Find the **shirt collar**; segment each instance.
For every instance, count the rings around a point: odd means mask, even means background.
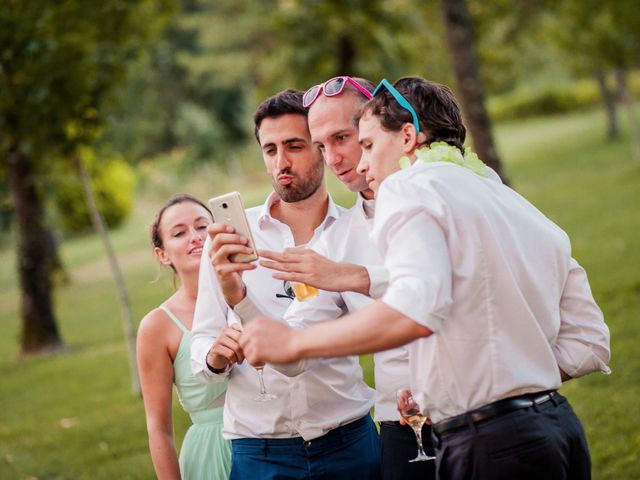
[[[270,213],[270,210],[275,201],[278,199],[276,192],[272,191],[263,205],[260,211],[260,214],[258,218],[258,222],[261,229],[265,222],[269,222],[274,220]]]
[[[340,216],[340,212],[338,206],[334,202],[330,194],[328,195],[329,201],[328,208],[326,216],[324,222],[324,227],[327,228]]]
[[[279,198],[276,192],[271,192],[266,201],[261,208],[258,220],[259,227],[262,228],[267,223],[275,221],[275,219],[271,216],[270,211],[272,206]],[[329,201],[327,213],[325,218],[320,226],[324,229],[328,228],[340,215],[339,207],[335,203],[330,195],[328,195]]]
[[[373,219],[375,212],[375,199],[365,199],[360,192],[359,194],[358,192],[356,202],[356,208],[363,214],[365,219],[369,220]]]

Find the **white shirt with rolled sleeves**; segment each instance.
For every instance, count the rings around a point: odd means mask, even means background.
[[[360,366],[356,356],[325,360],[321,366],[294,378],[286,376],[267,365],[263,371],[267,391],[278,396],[274,401],[260,402],[253,400],[260,390],[257,371],[246,362],[234,365],[221,374],[215,374],[206,366],[206,356],[217,335],[235,316],[232,310],[227,308],[216,280],[215,273],[207,255],[203,255],[200,268],[198,297],[194,317],[192,343],[192,368],[195,376],[206,383],[228,378],[224,415],[223,436],[228,439],[245,438],[282,438],[301,437],[308,441],[319,437],[331,430],[367,415],[374,402],[374,391],[364,383]],[[295,246],[293,236],[288,226],[270,216],[270,208],[276,197],[273,193],[263,206],[247,209],[247,217],[257,248],[278,251]],[[248,293],[265,314],[273,318],[282,318],[291,300],[275,296],[284,293],[283,282],[272,278],[273,271],[259,266],[255,270],[244,272],[243,277]],[[330,200],[327,216],[314,233],[313,242],[345,211]],[[208,252],[211,243],[208,238],[204,251]]]
[[[378,195],[373,237],[384,257],[390,276],[390,285],[382,299],[384,303],[432,330],[434,334],[410,343],[411,384],[418,401],[435,423],[503,398],[521,394],[558,388],[561,384],[558,366],[571,375],[582,375],[592,371],[610,372],[607,366],[610,357],[608,329],[590,291],[584,272],[572,258],[569,237],[525,199],[493,178],[485,178],[452,163],[415,164],[387,178],[382,184]]]
[[[334,319],[367,306],[384,293],[388,284],[388,274],[381,256],[370,238],[373,219],[373,200],[364,200],[359,194],[356,204],[336,221],[332,227],[323,234],[313,247],[316,252],[337,262],[357,264],[367,267],[370,279],[370,297],[354,292],[331,292],[323,291],[317,296],[302,302],[294,301],[286,312],[284,320],[292,326],[302,328],[315,323]],[[374,354],[376,392],[375,421],[396,421],[400,418],[396,405],[396,391],[409,385],[408,347],[405,346]],[[296,374],[305,369],[313,368],[319,360],[306,360],[293,365],[284,365],[278,368],[289,375]],[[365,211],[370,209],[370,215]]]

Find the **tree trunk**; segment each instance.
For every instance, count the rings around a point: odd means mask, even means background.
[[[458,93],[463,111],[476,152],[481,159],[498,173],[505,183],[507,182],[495,145],[492,134],[492,125],[485,106],[484,92],[479,70],[479,64],[475,47],[475,41],[472,20],[465,0],[441,0],[447,42],[451,55]]]
[[[124,280],[117,258],[113,249],[107,229],[103,218],[97,206],[89,178],[81,158],[77,154],[74,158],[74,162],[83,187],[86,201],[90,212],[93,225],[95,229],[102,241],[106,251],[119,296],[124,332],[128,350],[132,392],[136,395],[140,395],[141,391],[139,377],[136,362],[136,339],[129,299]]]
[[[51,250],[48,244],[48,236],[43,218],[43,205],[35,184],[30,159],[18,153],[17,146],[9,150],[7,159],[10,187],[15,210],[18,229],[18,246],[17,251],[18,271],[21,293],[21,306],[22,324],[20,344],[20,354],[37,353],[59,349],[62,345],[53,309],[51,293],[52,289],[51,276],[52,265]]]
[[[638,130],[637,118],[635,112],[634,104],[632,96],[627,86],[626,71],[622,69],[616,69],[616,77],[618,85],[618,91],[621,99],[627,110],[629,118],[629,125],[630,137],[633,159],[640,167],[640,137]]]
[[[59,253],[58,242],[53,231],[49,228],[45,228],[47,245],[50,251],[51,263],[51,271],[52,285],[55,287],[59,285],[67,285],[71,282],[70,276],[61,259]]]
[[[605,73],[601,70],[596,72],[596,77],[607,115],[608,125],[608,133],[607,135],[608,139],[613,140],[619,138],[620,134],[617,118],[616,99],[616,94],[607,85]]]
[[[338,70],[337,75],[355,75],[354,68],[354,64],[356,56],[356,49],[352,38],[347,34],[343,34],[339,37],[337,46],[338,50]]]

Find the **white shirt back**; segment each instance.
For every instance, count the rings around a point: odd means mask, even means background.
[[[385,259],[390,276],[390,285],[383,299],[386,304],[432,330],[435,334],[410,344],[411,385],[418,401],[436,422],[509,396],[558,388],[561,383],[554,347],[557,341],[565,308],[578,309],[570,314],[578,317],[583,311],[592,320],[599,345],[593,351],[605,370],[608,359],[608,331],[588,288],[580,287],[579,291],[566,292],[573,264],[568,236],[523,197],[494,179],[481,177],[467,169],[448,163],[415,164],[387,178],[379,190],[373,236]],[[566,295],[582,297],[583,302],[562,303]]]

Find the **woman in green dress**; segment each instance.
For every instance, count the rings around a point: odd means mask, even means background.
[[[139,326],[137,341],[137,357],[145,408],[150,451],[156,474],[159,479],[228,479],[231,452],[229,443],[221,437],[222,414],[226,384],[201,384],[193,377],[190,365],[190,337],[198,287],[199,265],[208,226],[212,221],[211,213],[202,202],[188,195],[182,194],[170,198],[157,214],[151,228],[151,235],[155,254],[161,264],[169,266],[179,281],[179,287],[163,304],[146,315]],[[173,435],[172,406],[172,384],[174,384],[181,404],[194,422],[186,434],[179,456],[176,451]]]

